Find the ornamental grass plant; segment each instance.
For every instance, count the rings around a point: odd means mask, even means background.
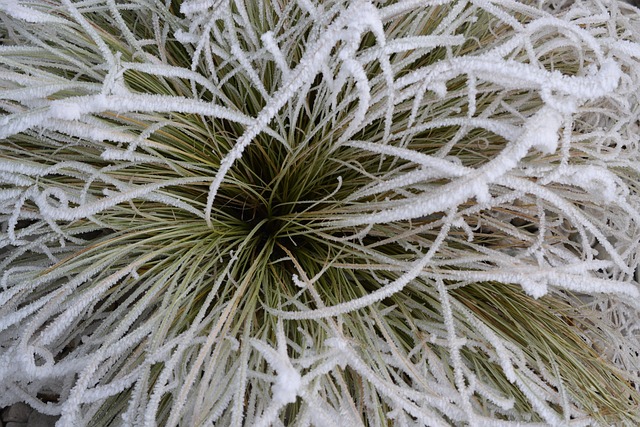
[[[58,426],[251,426],[638,425],[640,421],[640,292],[636,273],[640,248],[640,17],[630,6],[612,1],[402,1],[26,0],[0,3],[0,407],[23,401],[44,414],[61,415]]]

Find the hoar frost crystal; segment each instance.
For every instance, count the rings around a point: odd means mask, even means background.
[[[637,425],[640,421],[639,303],[640,187],[640,17],[634,7],[613,1],[287,1],[25,0],[0,3],[0,408],[21,401],[46,414],[60,415],[58,426],[343,425]]]

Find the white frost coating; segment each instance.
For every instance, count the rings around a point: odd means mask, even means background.
[[[270,31],[264,33],[261,37],[262,42],[263,42],[265,47],[273,56],[276,63],[280,69],[283,73],[283,78],[287,79],[290,72],[290,69],[282,53],[275,40],[272,32]]]
[[[510,89],[527,88],[540,90],[544,101],[564,113],[571,113],[575,106],[573,102],[563,102],[556,96],[551,96],[552,92],[575,98],[581,102],[598,98],[606,95],[616,88],[622,75],[620,67],[616,62],[610,59],[604,62],[597,73],[592,75],[583,77],[567,76],[557,71],[551,72],[531,67],[515,61],[509,60],[496,63],[496,59],[490,57],[484,58],[457,58],[418,70],[408,76],[396,80],[396,86],[399,91],[410,85],[418,84],[422,86],[435,87],[452,78],[462,74],[470,73],[477,78],[500,85]]]
[[[559,131],[562,124],[562,116],[556,109],[549,107],[544,107],[527,123],[526,136],[527,140],[522,141],[524,145],[528,145],[540,151],[545,154],[552,154],[557,150],[559,141]]]
[[[187,43],[197,43],[199,40],[198,36],[194,34],[184,31],[180,29],[174,32],[175,39],[182,43],[186,44]]]
[[[369,143],[365,141],[348,141],[345,145],[359,148],[378,153],[383,154],[391,155],[398,158],[409,160],[429,169],[433,169],[439,176],[448,177],[461,177],[470,174],[473,169],[462,166],[452,161],[423,154],[415,151],[387,145]]]
[[[467,200],[474,197],[481,203],[487,203],[490,199],[489,186],[502,176],[518,167],[518,162],[528,154],[530,148],[534,147],[546,152],[556,149],[558,142],[558,132],[562,122],[555,108],[544,105],[538,112],[526,121],[523,131],[516,141],[511,143],[498,155],[485,165],[465,175],[459,179],[446,184],[434,191],[412,198],[411,204],[368,215],[363,215],[353,219],[338,221],[336,225],[347,226],[355,226],[374,223],[379,223],[423,217],[436,212],[445,211],[461,204]],[[447,162],[435,162],[419,153],[415,153],[413,157],[416,161],[428,162],[429,166],[446,165],[454,177],[469,169]],[[381,147],[380,151],[384,150],[404,158],[409,157],[399,149]],[[351,142],[369,148],[366,144]]]
[[[303,384],[301,375],[293,365],[287,354],[287,345],[282,322],[283,321],[279,321],[277,327],[277,350],[275,350],[261,341],[253,339],[250,340],[252,346],[264,357],[267,362],[276,372],[276,377],[272,387],[273,397],[270,406],[256,423],[255,426],[267,426],[272,424],[276,417],[280,408],[289,403],[295,402],[298,395],[301,393]]]
[[[441,46],[456,46],[462,44],[465,40],[463,36],[459,35],[453,36],[422,36],[404,37],[400,39],[396,39],[386,44],[383,51],[387,54],[396,53],[404,51],[411,51],[422,48],[429,48]]]
[[[572,165],[563,167],[558,175],[554,180],[559,183],[580,187],[593,196],[599,198],[605,203],[610,203],[622,196],[620,189],[620,179],[611,172],[605,168],[591,165]]]
[[[548,424],[599,425],[599,414],[629,413],[582,402],[593,387],[576,387],[565,367],[581,357],[560,360],[535,341],[555,331],[534,330],[524,345],[504,319],[519,312],[490,298],[517,295],[511,302],[536,305],[549,319],[569,317],[564,326],[603,356],[579,366],[576,372],[600,363],[636,383],[638,366],[640,216],[637,94],[640,90],[640,52],[637,20],[609,1],[550,2],[402,0],[386,6],[374,1],[293,1],[185,0],[178,9],[166,2],[0,0],[3,41],[0,59],[0,408],[23,400],[42,412],[62,415],[60,425],[99,425],[104,403],[129,393],[123,414],[113,414],[126,425],[375,425],[524,425],[535,415]],[[291,207],[277,240],[266,239],[271,227],[253,227],[261,217]],[[36,397],[45,388],[59,394],[58,403],[46,405]],[[569,310],[557,314],[554,303]],[[280,204],[270,212],[265,203]]]
[[[31,7],[20,5],[17,0],[0,0],[0,10],[6,13],[10,16],[17,19],[32,23],[53,23],[62,24],[67,23],[67,21],[56,16],[41,12]]]
[[[130,188],[123,192],[111,194],[107,197],[84,204],[74,208],[68,206],[66,195],[63,190],[51,188],[47,191],[42,193],[37,197],[36,202],[43,215],[52,220],[64,220],[69,221],[94,215],[116,205],[129,200],[142,197],[154,191],[167,186],[184,184],[198,182],[203,182],[204,178],[182,178],[180,179]],[[61,206],[52,206],[48,199],[49,195],[53,195],[60,198]]]
[[[83,113],[83,109],[91,109],[89,105],[86,104],[86,100],[83,104],[72,102],[68,100],[62,101],[55,101],[51,103],[50,109],[52,117],[56,119],[69,120],[71,121],[80,119]]]
[[[136,70],[156,76],[173,77],[178,77],[188,79],[192,79],[199,84],[208,89],[212,94],[219,94],[219,89],[200,74],[184,68],[153,63],[154,64],[144,63],[132,63],[128,62],[120,64],[124,70]]]
[[[299,392],[301,384],[301,377],[295,368],[287,366],[281,366],[278,372],[275,383],[273,386],[273,398],[276,403],[283,404],[294,403]]]
[[[101,95],[74,98],[73,104],[67,100],[52,102],[52,114],[55,118],[57,113],[64,119],[76,119],[79,113],[99,113],[107,111],[116,111],[120,113],[133,112],[174,112],[200,114],[229,120],[244,124],[252,123],[251,119],[239,112],[202,101],[170,96],[156,95],[145,95],[129,94],[125,96],[119,95]]]

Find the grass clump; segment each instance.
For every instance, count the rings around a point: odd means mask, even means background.
[[[635,424],[639,423],[637,260],[640,214],[638,152],[639,20],[627,6],[597,2],[439,2],[435,4],[348,2],[176,2],[136,1],[45,2],[40,0],[0,5],[0,121],[0,273],[0,406],[23,400],[41,412],[61,415],[61,425],[382,425]]]

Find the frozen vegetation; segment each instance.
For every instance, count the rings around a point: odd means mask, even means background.
[[[60,416],[58,426],[169,426],[240,425],[255,426],[638,425],[640,421],[640,287],[636,275],[640,253],[640,16],[631,6],[613,1],[407,0],[396,1],[90,0],[0,0],[0,408],[22,401],[44,414]]]

